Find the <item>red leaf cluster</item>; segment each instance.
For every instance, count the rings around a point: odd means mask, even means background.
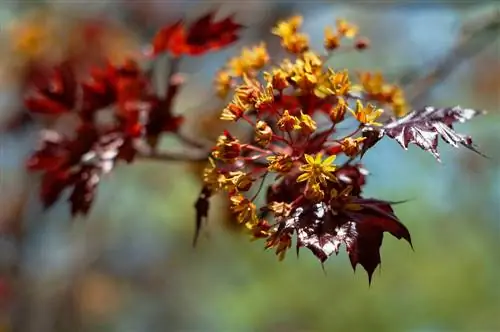
[[[214,20],[215,13],[211,12],[198,19],[188,27],[182,20],[163,28],[159,31],[154,38],[152,48],[152,55],[155,56],[161,53],[169,52],[175,56],[185,55],[198,56],[208,52],[216,51],[233,43],[239,39],[238,32],[244,27],[235,22],[231,16],[218,21]]]
[[[152,70],[143,70],[136,59],[129,59],[119,64],[108,62],[104,64],[95,64],[84,76],[77,72],[78,64],[72,56],[49,71],[40,72],[29,81],[24,103],[30,113],[50,117],[56,121],[63,115],[76,117],[79,121],[74,135],[64,135],[49,129],[42,132],[41,147],[29,158],[27,165],[29,170],[43,172],[40,196],[45,207],[50,207],[58,200],[66,189],[70,190],[69,199],[72,214],[86,214],[90,210],[100,179],[113,168],[117,160],[132,162],[137,154],[150,150],[155,151],[160,136],[165,133],[177,134],[185,118],[173,114],[173,102],[183,82],[176,79],[180,55],[201,55],[228,45],[237,40],[240,27],[231,17],[218,21],[213,20],[214,13],[209,13],[196,21],[188,28],[181,22],[162,28],[151,43],[155,53],[168,52],[178,57],[172,61],[165,93],[159,94],[155,92],[151,76]],[[108,115],[112,122],[103,122],[101,115]],[[155,59],[149,59],[151,68],[155,69]]]

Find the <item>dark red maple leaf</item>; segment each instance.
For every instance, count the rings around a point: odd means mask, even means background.
[[[208,216],[209,206],[209,199],[211,195],[211,190],[207,187],[203,187],[195,204],[196,216],[195,232],[193,239],[193,246],[195,246],[197,242],[199,235],[201,229]]]
[[[353,165],[348,164],[341,167],[336,170],[335,173],[336,176],[344,186],[348,185],[352,187],[351,195],[355,196],[359,196],[361,194],[362,188],[366,183],[366,177],[369,173],[360,163]]]
[[[25,105],[30,111],[34,113],[55,115],[71,111],[75,107],[77,98],[77,83],[74,71],[70,64],[65,62],[60,65],[55,67],[51,73],[47,75],[38,77],[38,79],[32,82],[28,95],[25,99]]]
[[[354,270],[358,263],[366,270],[370,282],[374,270],[381,262],[379,250],[382,242],[384,232],[388,232],[399,239],[404,238],[411,244],[410,233],[394,214],[389,202],[372,199],[355,198],[349,200],[348,204],[355,204],[360,208],[352,209],[344,208],[323,202],[306,204],[296,208],[292,211],[289,217],[279,221],[276,232],[272,236],[270,241],[288,234],[290,236],[295,233],[297,237],[297,253],[300,247],[307,247],[323,264],[333,253],[338,254],[341,245],[345,246]]]
[[[72,215],[87,214],[94,199],[97,186],[102,176],[111,171],[118,160],[124,160],[129,162],[134,158],[136,151],[134,145],[134,139],[119,131],[111,131],[98,135],[94,128],[87,124],[79,128],[77,137],[70,139],[52,131],[44,131],[42,146],[28,160],[27,165],[30,170],[43,172],[40,194],[42,202],[45,208],[49,208],[58,200],[65,189],[72,188],[69,200],[71,204]]]
[[[406,150],[411,142],[424,150],[428,151],[440,162],[440,157],[437,149],[439,136],[447,143],[455,147],[461,145],[479,154],[481,154],[473,144],[472,139],[468,136],[460,134],[454,131],[453,124],[457,122],[464,122],[480,114],[484,114],[486,112],[470,109],[462,108],[458,106],[449,108],[437,108],[429,106],[421,109],[415,110],[403,117],[388,123],[381,127],[367,126],[363,128],[363,136],[366,137],[363,147],[363,153],[378,142],[382,137],[387,136],[396,140]]]

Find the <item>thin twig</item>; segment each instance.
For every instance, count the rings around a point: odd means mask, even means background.
[[[474,22],[464,24],[462,35],[454,46],[434,67],[431,71],[422,76],[417,76],[419,71],[413,69],[400,76],[399,82],[408,92],[408,100],[410,104],[414,104],[426,98],[433,88],[446,79],[460,64],[476,55],[487,46],[492,44],[492,40],[498,37],[498,33],[500,26],[500,11],[486,15],[474,20]]]
[[[192,153],[174,152],[161,151],[163,152],[156,152],[148,154],[149,153],[140,153],[137,158],[143,159],[159,161],[172,161],[187,162],[191,162],[208,161],[209,152],[200,152],[196,154]]]

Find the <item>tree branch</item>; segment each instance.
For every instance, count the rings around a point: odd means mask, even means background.
[[[489,45],[497,38],[500,26],[500,10],[480,17],[466,24],[462,28],[462,34],[448,54],[441,59],[434,67],[431,71],[422,76],[418,76],[419,70],[411,69],[402,75],[398,81],[407,90],[409,104],[414,104],[426,98],[431,91],[435,87],[447,78],[460,64],[476,55],[482,50]]]

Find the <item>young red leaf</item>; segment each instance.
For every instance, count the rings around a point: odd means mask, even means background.
[[[152,56],[156,56],[164,52],[171,50],[175,46],[176,36],[178,36],[180,32],[183,28],[181,20],[175,23],[162,28],[159,30],[153,39],[152,44]]]
[[[73,175],[73,179],[74,186],[69,198],[71,209],[71,213],[73,217],[79,214],[83,215],[87,215],[90,209],[94,199],[96,190],[100,179],[101,171],[97,168],[91,165],[83,165],[77,173]]]
[[[363,130],[363,136],[366,137],[363,148],[363,153],[378,142],[384,135],[394,139],[406,150],[410,142],[433,154],[439,162],[440,158],[437,148],[439,135],[447,143],[455,147],[461,145],[479,154],[481,154],[473,144],[470,137],[455,132],[452,125],[456,122],[464,122],[479,114],[483,114],[486,112],[469,109],[465,109],[457,106],[450,108],[442,108],[426,107],[422,109],[415,110],[403,117],[386,124],[381,127],[366,126]]]
[[[34,113],[55,115],[71,111],[76,106],[76,100],[77,84],[74,72],[70,65],[64,62],[63,64],[55,68],[53,72],[49,75],[45,76],[43,80],[37,80],[32,84],[30,93],[28,95],[25,100],[25,105],[30,111]]]
[[[187,33],[186,39],[186,43],[189,47],[188,53],[191,55],[200,55],[209,51],[216,50],[229,45],[238,40],[238,32],[243,26],[234,22],[233,17],[228,17],[218,21],[214,21],[215,12],[212,12],[202,17],[192,24]]]

